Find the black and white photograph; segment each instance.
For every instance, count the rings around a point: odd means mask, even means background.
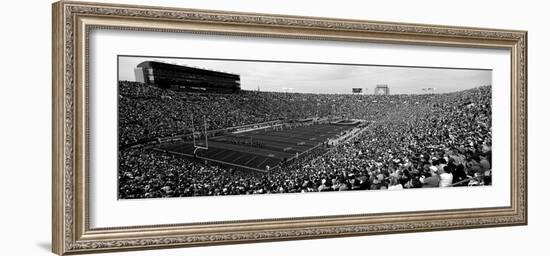
[[[291,62],[126,56],[118,58],[118,198],[122,199],[325,192],[364,190],[400,190],[428,188],[491,186],[492,70],[454,67],[418,67],[359,64]]]

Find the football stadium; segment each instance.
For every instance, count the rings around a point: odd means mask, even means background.
[[[118,135],[119,139],[118,199],[290,193],[360,190],[386,190],[435,187],[491,185],[491,86],[481,86],[451,93],[390,94],[387,85],[385,93],[373,94],[319,94],[241,90],[239,75],[210,70],[151,62],[145,62],[136,67],[137,81],[118,81],[119,105]]]

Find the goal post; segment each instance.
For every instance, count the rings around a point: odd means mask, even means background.
[[[207,126],[206,117],[204,114],[203,119],[203,123],[204,141],[204,145],[202,142],[201,144],[202,140],[201,132],[199,131],[197,132],[195,128],[194,121],[194,116],[192,113],[191,117],[192,133],[194,150],[194,154],[196,154],[196,153],[199,149],[208,150],[208,137]],[[200,142],[197,142],[196,135],[198,135],[199,141]]]

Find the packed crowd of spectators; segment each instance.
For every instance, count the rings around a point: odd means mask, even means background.
[[[131,143],[150,137],[171,135],[190,128],[187,118],[193,113],[208,114],[210,129],[228,127],[266,121],[306,118],[313,116],[333,118],[351,118],[369,120],[366,130],[352,139],[336,146],[318,150],[290,164],[284,164],[270,174],[259,174],[225,168],[140,147],[119,150],[119,198],[168,197],[306,192],[358,190],[397,190],[410,188],[491,185],[491,86],[486,86],[454,93],[440,94],[375,96],[357,95],[330,95],[242,91],[236,94],[206,94],[184,93],[148,87],[138,83],[120,82],[119,86],[120,92],[119,116],[121,120],[119,126],[121,143]]]

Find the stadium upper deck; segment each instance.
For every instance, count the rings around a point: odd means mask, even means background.
[[[135,72],[137,81],[150,85],[155,85],[161,88],[167,88],[178,91],[194,91],[215,92],[232,93],[240,90],[240,76],[235,74],[199,68],[152,61],[146,61],[137,65]]]

